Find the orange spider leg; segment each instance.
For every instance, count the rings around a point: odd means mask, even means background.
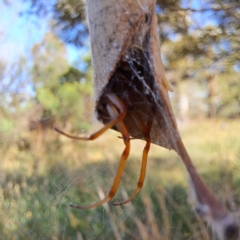
[[[54,129],[59,133],[69,138],[79,140],[84,140],[88,141],[89,140],[93,140],[97,138],[101,135],[107,130],[115,125],[117,124],[115,123],[122,121],[126,115],[127,110],[125,106],[122,102],[115,94],[109,93],[108,92],[107,96],[112,103],[120,110],[120,114],[114,116],[114,117],[111,121],[98,131],[88,137],[84,137],[74,136],[66,133],[59,129],[55,127]]]
[[[116,192],[122,175],[126,160],[127,160],[130,150],[130,144],[129,135],[126,127],[122,120],[123,120],[126,115],[127,110],[124,104],[123,103],[115,94],[110,93],[106,95],[109,98],[110,102],[107,106],[108,114],[109,112],[110,116],[113,120],[112,120],[101,129],[95,133],[90,135],[89,137],[85,137],[73,136],[69,134],[65,133],[57,128],[54,129],[61,134],[65,135],[67,137],[78,140],[93,140],[100,136],[102,134],[108,129],[115,125],[116,125],[119,131],[121,132],[122,136],[125,146],[125,148],[122,154],[121,159],[115,179],[110,191],[109,192],[108,196],[104,199],[98,202],[88,206],[80,206],[72,204],[70,204],[71,207],[79,209],[86,209],[93,208],[97,206],[99,206],[112,199]]]
[[[130,150],[130,145],[129,134],[127,129],[123,121],[121,121],[116,124],[116,125],[119,131],[121,132],[125,146],[125,148],[122,154],[120,162],[118,168],[117,173],[114,180],[113,184],[109,192],[107,197],[100,201],[96,203],[86,206],[82,206],[70,204],[71,207],[79,209],[88,209],[96,207],[101,205],[111,200],[114,196],[117,190],[121,179],[125,164],[129,154]],[[114,106],[109,104],[108,106],[107,104],[107,109],[109,113],[112,118],[116,118],[118,113],[115,107]]]
[[[151,141],[150,134],[149,134],[151,129],[152,123],[152,118],[149,118],[149,120],[147,124],[147,126],[143,123],[141,119],[139,118],[142,127],[142,131],[144,134],[146,142],[146,144],[143,151],[142,161],[140,173],[137,189],[135,191],[132,195],[131,197],[124,201],[112,204],[115,206],[119,206],[127,203],[134,199],[136,196],[141,190],[142,189],[146,173],[146,169],[148,157],[148,153],[150,149]]]

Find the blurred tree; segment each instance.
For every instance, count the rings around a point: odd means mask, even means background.
[[[188,102],[200,103],[192,109],[199,109],[198,113],[203,113],[209,117],[216,117],[225,101],[220,93],[219,89],[223,90],[225,87],[221,87],[222,81],[217,80],[223,77],[225,70],[230,65],[232,74],[240,76],[238,71],[240,62],[239,46],[236,42],[239,37],[239,28],[237,18],[240,19],[239,11],[240,7],[240,3],[228,3],[227,1],[217,2],[206,2],[205,6],[201,8],[195,9],[191,7],[180,9],[187,11],[184,15],[189,21],[185,26],[189,28],[184,32],[174,29],[176,35],[165,40],[163,47],[164,62],[167,67],[167,71],[171,73],[172,80],[176,87],[176,100],[179,103],[177,109],[182,117],[184,112],[181,109],[181,94],[186,92],[186,87],[184,92],[180,90],[184,80],[189,80],[197,82],[199,86],[195,89],[198,99],[194,100],[191,95],[188,95]],[[198,14],[200,19],[206,19],[209,21],[203,22],[199,26],[192,20],[196,19],[196,14]],[[236,96],[228,94],[230,102],[235,102]],[[224,116],[230,116],[231,111],[240,112],[240,108],[234,108]],[[224,84],[230,87],[231,83],[226,78]],[[225,20],[224,24],[219,18],[220,12]],[[240,95],[240,91],[236,89],[235,95]],[[164,27],[165,23],[160,22],[164,32]],[[168,7],[173,10],[177,6]],[[201,103],[205,103],[205,107],[201,107]],[[189,81],[188,88],[192,86]],[[211,18],[210,20],[207,16],[207,13]],[[188,108],[191,110],[191,103]],[[192,110],[191,115],[195,115]],[[170,25],[169,32],[172,29]],[[187,96],[184,94],[183,99]],[[174,14],[174,10],[170,14]],[[186,118],[186,110],[185,115]]]
[[[28,85],[29,78],[28,73],[29,69],[26,63],[26,59],[21,57],[14,62],[10,63],[0,61],[0,78],[1,76],[0,85],[0,142],[1,150],[5,153],[9,150],[9,146],[13,143],[17,142],[24,128],[22,119],[23,120],[26,115],[24,115],[31,107],[31,95],[28,89]]]
[[[85,128],[88,126],[87,122],[88,118],[84,111],[86,106],[84,103],[92,94],[92,80],[86,78],[91,70],[91,69],[87,67],[86,72],[82,72],[76,68],[69,65],[66,56],[66,52],[64,44],[52,33],[47,33],[41,43],[34,46],[32,52],[34,62],[33,66],[32,75],[34,90],[36,93],[36,99],[43,109],[43,113],[42,118],[54,117],[56,122],[57,121],[65,122],[71,119],[73,124],[72,128],[78,127],[79,128]]]
[[[59,0],[55,1],[35,0],[21,0],[24,2],[30,2],[29,10],[25,13],[21,14],[34,14],[40,17],[44,17],[47,15],[51,15],[53,22],[52,29],[56,35],[66,43],[71,43],[77,46],[83,46],[85,38],[88,34],[87,24],[86,20],[85,11],[85,1],[81,0]]]
[[[231,117],[233,118],[240,117],[240,75],[239,71],[237,72],[232,65],[228,65],[219,76],[219,80],[221,89],[221,103],[218,109],[218,112],[219,116],[226,117]]]

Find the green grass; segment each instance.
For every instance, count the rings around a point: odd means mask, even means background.
[[[95,141],[91,142],[78,142],[67,139],[49,130],[42,139],[40,134],[24,132],[24,137],[30,145],[27,149],[20,149],[15,141],[10,141],[6,144],[2,143],[0,154],[1,161],[0,174],[0,239],[161,239],[165,240],[174,239],[187,239],[192,240],[211,239],[211,232],[199,218],[192,211],[187,202],[187,173],[181,161],[174,152],[152,145],[149,156],[147,174],[144,186],[141,192],[132,202],[121,207],[115,207],[110,203],[91,210],[76,210],[69,207],[70,202],[86,205],[99,200],[99,195],[107,194],[113,181],[123,147],[122,140],[117,138],[117,133],[110,131]],[[233,212],[238,211],[240,191],[240,136],[240,121],[215,120],[192,123],[180,127],[183,139],[194,163],[207,184],[217,193],[218,198]],[[117,193],[112,202],[117,202],[127,198],[135,190],[139,174],[141,161],[141,150],[145,146],[143,141],[133,140],[132,145],[132,151],[126,166],[120,186]]]

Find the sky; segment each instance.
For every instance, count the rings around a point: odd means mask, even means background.
[[[27,21],[26,17],[20,17],[19,12],[23,11],[25,6],[22,4],[16,2],[10,7],[6,6],[1,1],[0,5],[0,9],[2,9],[1,13],[0,24],[0,29],[1,33],[0,38],[0,43],[1,59],[10,62],[14,61],[19,56],[23,56],[29,54],[31,50],[31,46],[42,38],[47,27],[46,23],[44,21],[40,23],[39,22],[34,24],[34,18],[32,17],[31,21]],[[35,31],[37,27],[38,31]]]
[[[1,60],[5,61],[9,63],[13,62],[17,60],[19,56],[29,57],[31,53],[31,49],[34,44],[41,42],[45,34],[49,30],[48,25],[49,19],[46,18],[41,21],[34,16],[26,15],[28,16],[20,16],[20,13],[27,9],[27,5],[19,1],[15,1],[13,5],[13,3],[9,6],[7,6],[1,2],[0,3],[1,14],[0,23],[0,44]],[[74,47],[70,45],[67,45],[68,59],[71,64],[78,58],[79,54],[79,48],[78,50]]]

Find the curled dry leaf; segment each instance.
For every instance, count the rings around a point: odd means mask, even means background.
[[[168,133],[164,113],[166,110],[159,93],[160,87],[168,102],[168,106],[171,110],[171,107],[167,92],[168,89],[172,90],[171,84],[166,81],[160,55],[159,40],[156,27],[155,5],[154,1],[138,0],[140,1],[116,1],[113,5],[112,1],[96,1],[93,5],[91,0],[87,2],[90,33],[93,59],[92,57],[95,80],[95,88],[96,108],[97,118],[105,124],[110,121],[106,109],[106,94],[111,92],[117,95],[124,103],[127,107],[127,113],[124,121],[131,137],[139,139],[145,139],[139,118],[145,123],[150,116],[154,116],[150,133],[151,142],[169,149],[175,149]]]

